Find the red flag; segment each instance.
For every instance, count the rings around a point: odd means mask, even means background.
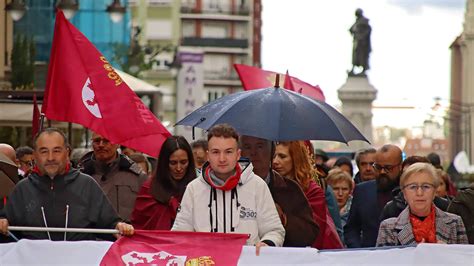
[[[240,64],[234,64],[234,68],[235,68],[239,76],[243,86],[244,90],[250,90],[271,87],[273,87],[275,83],[275,79],[277,74],[283,75],[279,73],[274,72],[261,69],[256,67]],[[325,97],[323,92],[318,85],[313,86],[297,78],[289,76],[294,88],[293,90],[301,93],[314,99],[318,100],[325,101]],[[286,75],[284,84],[287,84]]]
[[[244,234],[235,234],[192,232],[162,231],[136,230],[132,237],[122,237],[112,245],[103,258],[100,264],[101,266],[112,265],[126,265],[130,266],[137,265],[226,265],[237,265],[243,246],[249,236]]]
[[[171,135],[154,115],[120,77],[105,58],[84,35],[65,18],[62,12],[58,10],[56,20],[54,34],[42,111],[48,119],[77,123],[89,128],[113,142],[135,149],[150,155],[157,156],[164,140]]]
[[[289,89],[290,90],[295,91],[294,85],[291,79],[291,75],[290,77],[289,72],[288,69],[285,75],[285,78],[283,88]]]
[[[36,93],[33,96],[33,108],[32,127],[32,139],[34,139],[39,130],[39,126],[40,112],[38,107]]]

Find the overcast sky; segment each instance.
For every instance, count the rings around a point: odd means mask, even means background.
[[[409,118],[405,115],[401,116],[393,112],[388,114],[374,111],[374,125],[379,126],[385,124],[391,126],[411,126],[421,123],[427,116],[428,108],[434,104],[433,97],[449,98],[450,80],[450,53],[449,46],[462,31],[464,18],[465,0],[333,0],[329,1],[313,0],[299,0],[285,1],[263,0],[262,61],[264,69],[280,72],[284,72],[288,69],[290,74],[312,84],[319,84],[325,93],[328,103],[336,106],[340,104],[336,92],[345,83],[347,76],[346,71],[351,68],[352,38],[348,30],[355,20],[354,12],[358,7],[362,8],[372,27],[372,43],[373,51],[370,58],[371,69],[368,73],[370,82],[378,89],[378,97],[374,105],[383,106],[393,105],[414,106],[416,111]]]

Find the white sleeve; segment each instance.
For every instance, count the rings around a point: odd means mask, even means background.
[[[285,231],[280,219],[274,202],[268,187],[266,183],[262,182],[257,184],[257,192],[256,196],[257,206],[257,215],[258,229],[260,241],[269,240],[273,242],[277,247],[281,247],[283,244],[285,235]]]
[[[193,210],[193,191],[194,191],[192,186],[188,185],[183,196],[178,212],[171,231],[194,231]]]

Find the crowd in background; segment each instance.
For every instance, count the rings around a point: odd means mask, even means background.
[[[133,229],[224,232],[248,232],[251,236],[248,244],[263,246],[314,247],[320,249],[333,249],[404,245],[420,243],[473,244],[474,184],[459,191],[441,165],[439,157],[434,153],[424,156],[405,156],[399,147],[389,144],[377,148],[367,148],[357,151],[354,156],[331,158],[321,149],[314,149],[310,141],[294,141],[274,142],[250,136],[238,136],[231,126],[221,125],[209,131],[208,138],[189,143],[183,136],[171,136],[165,141],[156,159],[129,148],[112,143],[107,138],[94,133],[91,138],[92,150],[81,148],[70,150],[64,137],[54,138],[57,130],[41,134],[35,140],[35,147],[19,147],[15,150],[8,144],[0,144],[0,152],[17,165],[20,181],[10,197],[5,197],[0,204],[0,228],[4,235],[2,242],[11,241],[6,225],[30,225],[25,222],[35,218],[31,223],[47,227],[46,221],[61,227],[68,226],[67,220],[56,218],[49,201],[64,201],[72,216],[68,219],[89,219],[92,212],[98,219],[81,225],[95,228],[99,224],[112,228],[117,228],[125,235],[133,234]],[[35,181],[68,191],[60,200],[58,194],[51,198],[46,190],[40,193],[42,215],[39,210],[32,211],[24,207],[27,197],[19,193],[30,190],[38,194]],[[76,179],[95,181],[87,186],[94,200],[92,207],[82,202],[84,195],[69,191],[68,182],[73,183],[73,168]],[[19,237],[58,239],[45,234],[19,234]],[[107,202],[98,204],[101,198],[93,187],[96,183]],[[82,204],[86,209],[74,210],[75,204]],[[67,161],[62,168],[60,163],[63,159]],[[78,237],[67,240],[80,240],[85,238]],[[88,209],[96,207],[102,209],[95,211]]]

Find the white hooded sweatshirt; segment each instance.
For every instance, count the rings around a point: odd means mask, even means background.
[[[191,231],[202,232],[241,233],[251,235],[247,241],[247,245],[254,245],[261,241],[271,241],[276,246],[282,246],[284,239],[285,231],[282,225],[270,192],[267,185],[264,180],[253,173],[253,166],[248,162],[239,162],[242,172],[239,183],[234,189],[226,191],[214,188],[205,180],[203,176],[206,171],[207,164],[203,166],[202,173],[196,179],[189,183],[184,194],[179,211],[176,217],[172,230],[175,231]]]

